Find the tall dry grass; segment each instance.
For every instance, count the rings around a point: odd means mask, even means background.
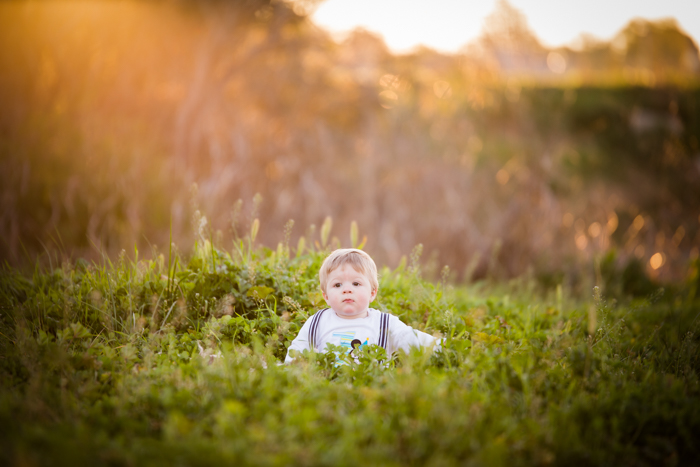
[[[698,242],[698,147],[700,102],[693,88],[693,64],[673,70],[689,86],[596,88],[580,87],[586,75],[595,83],[633,84],[648,76],[615,55],[617,69],[599,73],[571,50],[558,52],[584,67],[560,76],[547,68],[548,51],[535,41],[523,68],[512,71],[498,66],[498,34],[462,55],[446,56],[427,50],[396,57],[373,35],[360,30],[338,45],[285,4],[257,2],[255,8],[189,7],[185,3],[107,2],[3,3],[0,7],[0,111],[2,192],[0,221],[1,257],[16,264],[47,250],[87,256],[96,250],[117,251],[148,243],[167,246],[171,233],[177,244],[190,244],[194,211],[206,214],[213,237],[226,241],[258,217],[262,222],[260,242],[274,245],[290,217],[299,226],[319,225],[329,215],[342,242],[353,220],[372,241],[365,247],[383,263],[395,264],[418,243],[424,243],[428,258],[438,266],[448,263],[460,277],[513,276],[532,270],[547,274],[594,275],[593,261],[614,246],[622,259],[641,258],[649,274],[678,279]],[[655,270],[648,265],[653,254],[663,253],[663,265]]]

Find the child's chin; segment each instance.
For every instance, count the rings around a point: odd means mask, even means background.
[[[359,317],[363,315],[363,311],[358,311],[354,309],[350,310],[342,310],[341,308],[341,310],[337,312],[340,316],[350,318],[354,318]]]

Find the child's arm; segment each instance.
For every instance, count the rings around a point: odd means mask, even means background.
[[[290,351],[293,350],[301,351],[306,350],[310,350],[311,348],[309,340],[309,334],[310,324],[312,320],[310,316],[304,324],[295,338],[290,345],[288,349],[287,354],[285,358],[285,363],[289,363],[295,359],[290,356]]]
[[[428,334],[412,328],[401,321],[398,317],[391,315],[389,325],[389,338],[393,348],[392,352],[400,349],[407,353],[409,352],[411,347],[422,347],[431,348],[435,350],[440,350],[442,339],[436,338]]]

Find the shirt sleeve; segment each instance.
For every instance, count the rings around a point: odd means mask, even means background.
[[[392,352],[400,349],[407,353],[409,352],[411,347],[420,347],[431,348],[435,350],[439,350],[442,339],[436,338],[428,334],[412,328],[401,321],[398,317],[391,315],[389,329],[389,339],[391,344]]]
[[[290,351],[293,350],[302,351],[311,349],[309,339],[309,330],[313,315],[309,317],[303,325],[299,332],[288,348],[286,357],[285,358],[285,363],[289,363],[295,359],[290,355]]]

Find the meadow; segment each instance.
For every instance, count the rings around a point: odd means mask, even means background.
[[[317,237],[301,238],[297,246],[289,246],[289,235],[272,250],[255,243],[260,223],[253,221],[250,232],[226,249],[200,237],[188,258],[172,246],[167,252],[135,252],[97,261],[67,260],[23,272],[5,265],[0,276],[0,460],[3,465],[222,465],[691,465],[700,462],[697,434],[700,430],[700,309],[698,261],[691,265],[686,281],[639,296],[619,292],[625,289],[601,282],[578,296],[561,284],[548,288],[526,275],[507,282],[486,279],[468,284],[453,283],[446,267],[435,282],[422,278],[419,246],[394,269],[382,268],[377,308],[391,312],[415,328],[446,338],[441,352],[416,351],[392,356],[375,347],[361,354],[359,363],[335,366],[331,354],[306,353],[290,365],[281,365],[288,346],[305,320],[323,304],[317,283],[318,266],[336,244],[327,221]],[[350,234],[352,245],[359,243],[356,227]]]

